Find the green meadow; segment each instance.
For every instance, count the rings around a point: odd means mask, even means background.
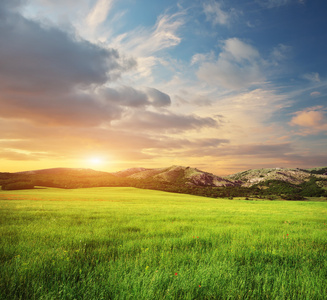
[[[0,299],[311,299],[327,299],[327,203],[311,201],[261,201],[238,199],[217,199],[131,188],[92,188],[67,190],[47,188],[32,190],[0,191]]]

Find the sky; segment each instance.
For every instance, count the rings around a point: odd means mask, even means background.
[[[13,172],[57,167],[88,168],[111,172],[134,167],[158,168],[174,165],[190,166],[219,175],[226,175],[249,169],[276,167],[293,167],[304,168],[327,166],[327,0],[178,0],[1,0],[0,8],[0,172]]]

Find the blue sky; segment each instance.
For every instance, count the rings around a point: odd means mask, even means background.
[[[175,164],[192,166],[218,174],[228,174],[250,168],[277,167],[310,167],[327,165],[326,144],[327,78],[327,41],[326,22],[327,2],[323,0],[186,1],[114,0],[57,1],[43,0],[5,0],[0,5],[0,37],[3,42],[0,48],[0,62],[3,67],[0,73],[2,95],[0,99],[0,123],[5,130],[0,137],[0,161],[5,171],[17,171],[55,166],[90,167],[109,171],[138,166],[159,167]]]

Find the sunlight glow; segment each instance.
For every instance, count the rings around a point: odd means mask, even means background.
[[[100,165],[103,161],[101,158],[97,157],[93,157],[89,159],[89,162],[94,165]]]

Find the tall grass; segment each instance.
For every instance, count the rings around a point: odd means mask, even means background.
[[[252,201],[215,199],[130,188],[93,188],[71,190],[47,189],[0,192],[0,299],[326,299],[327,259],[327,202]]]

